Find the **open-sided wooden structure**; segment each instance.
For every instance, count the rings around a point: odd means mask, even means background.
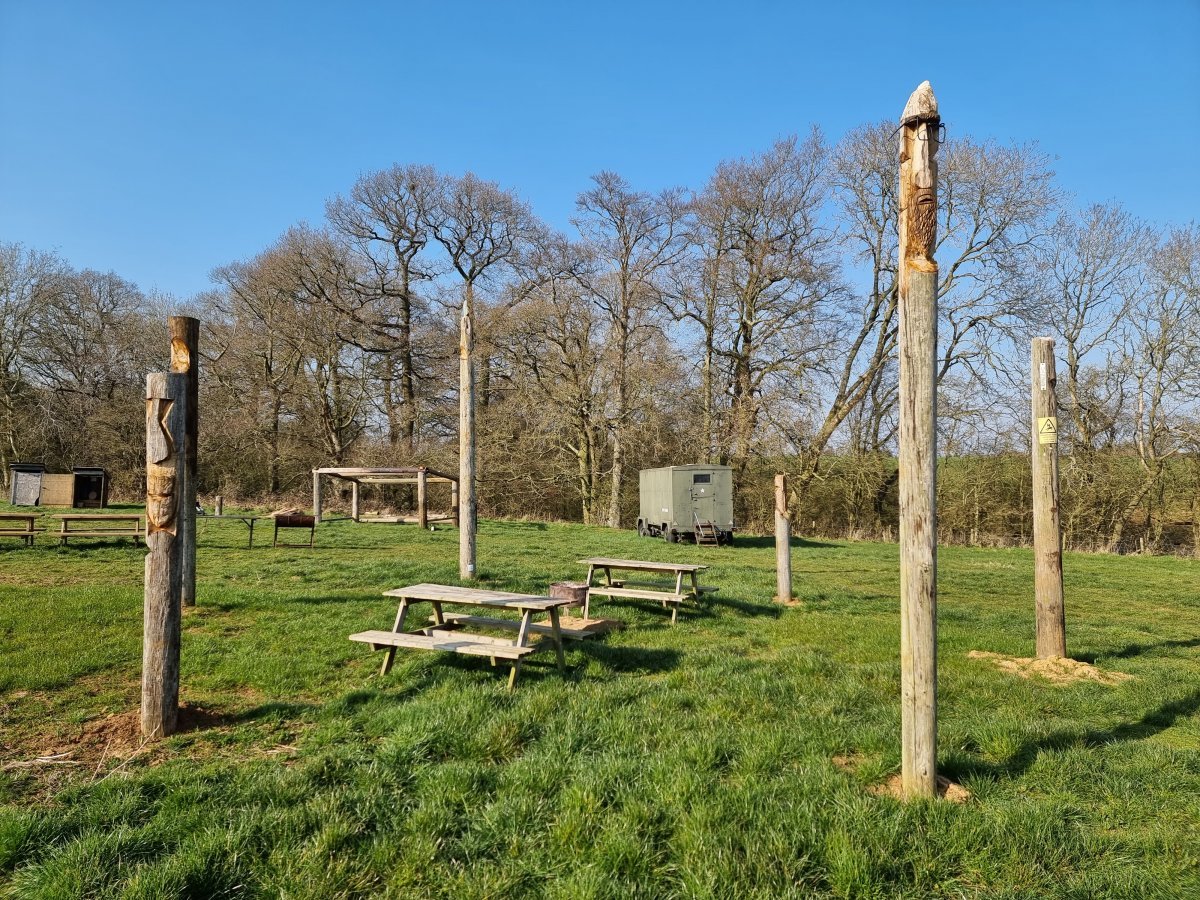
[[[435,522],[451,522],[458,526],[458,479],[423,466],[406,468],[321,468],[313,470],[313,505],[316,521],[320,523],[322,515],[322,477],[326,476],[348,482],[351,486],[351,518],[357,522],[417,523],[422,529]],[[364,517],[360,516],[360,489],[361,485],[416,485],[416,516]],[[432,484],[450,484],[450,513],[430,515],[428,507],[428,487]]]

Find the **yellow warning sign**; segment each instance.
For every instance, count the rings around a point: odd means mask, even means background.
[[[1039,444],[1057,444],[1058,440],[1057,422],[1056,417],[1038,417],[1038,440]]]

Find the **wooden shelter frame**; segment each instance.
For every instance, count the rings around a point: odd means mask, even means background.
[[[427,467],[393,468],[331,467],[312,469],[314,517],[318,523],[322,520],[322,476],[349,482],[351,486],[351,518],[356,522],[416,523],[423,529],[436,522],[452,522],[457,527],[459,523],[458,479]],[[361,485],[417,485],[416,516],[372,517],[362,517],[360,509],[360,489]],[[432,484],[450,484],[452,513],[446,515],[430,515],[428,508],[428,487]]]

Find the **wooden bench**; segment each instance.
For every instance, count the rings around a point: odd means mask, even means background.
[[[273,547],[283,546],[288,547],[301,547],[306,546],[311,549],[314,545],[315,537],[316,518],[312,515],[300,514],[278,514],[273,516],[274,526]],[[307,545],[288,543],[279,545],[279,529],[309,529],[309,540]]]
[[[14,537],[21,538],[27,546],[32,547],[37,534],[46,530],[35,525],[40,514],[16,513],[2,513],[0,517],[0,537]],[[17,527],[8,523],[16,523],[18,522],[24,523],[23,527]]]
[[[513,691],[523,658],[548,647],[555,649],[559,670],[565,671],[560,612],[563,608],[578,604],[575,600],[432,584],[420,584],[386,591],[384,596],[398,597],[400,601],[392,631],[374,630],[349,635],[350,640],[368,644],[375,650],[386,650],[380,674],[387,674],[392,666],[397,648],[433,650],[490,658],[493,665],[500,659],[512,661],[508,689]],[[516,611],[522,615],[519,620],[461,614],[445,614],[443,605],[472,606]],[[430,624],[417,630],[403,631],[409,607],[418,602],[429,602],[434,610]],[[516,639],[464,631],[466,625],[499,630],[516,630]],[[549,624],[533,623],[534,614],[548,614]],[[546,635],[549,639],[531,641],[532,634]]]
[[[672,607],[671,624],[676,624],[678,611],[685,599],[699,600],[704,594],[715,592],[717,588],[698,584],[698,573],[707,569],[706,565],[618,559],[601,557],[581,560],[581,564],[588,565],[588,596],[584,603],[584,618],[590,615],[590,602],[593,595],[617,598],[647,599],[660,602],[664,608]],[[660,581],[630,581],[613,578],[613,571],[655,575],[667,578],[674,576],[674,585]],[[596,572],[604,572],[604,583],[595,583]],[[684,576],[689,578],[690,584],[685,588]]]
[[[60,529],[58,535],[61,545],[66,545],[70,537],[132,537],[136,545],[143,538],[141,515],[73,514],[57,514],[51,517],[60,520]],[[82,523],[84,528],[70,528],[71,523]],[[99,527],[103,525],[110,527]]]

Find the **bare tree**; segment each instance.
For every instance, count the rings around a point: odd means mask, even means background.
[[[686,250],[681,228],[686,210],[682,191],[673,188],[656,195],[636,191],[619,175],[606,171],[593,176],[594,187],[577,197],[578,214],[574,221],[598,265],[581,280],[585,290],[609,320],[615,370],[612,412],[609,421],[611,452],[610,494],[607,523],[611,527],[620,528],[627,459],[627,434],[634,409],[631,399],[630,360],[643,347],[643,337],[653,330],[667,270]]]
[[[429,219],[439,182],[431,166],[396,166],[359,178],[347,199],[340,197],[327,204],[327,216],[335,229],[349,240],[354,251],[361,257],[359,284],[347,294],[341,311],[363,325],[370,349],[380,356],[378,369],[390,443],[403,445],[411,456],[416,446],[418,391],[422,354],[419,319],[427,312],[428,302],[419,289],[437,274],[423,252],[430,240]]]
[[[451,267],[461,280],[459,352],[460,365],[459,482],[460,512],[460,578],[473,580],[476,575],[476,520],[478,504],[476,461],[475,406],[475,308],[478,290],[515,265],[527,244],[538,232],[538,225],[529,208],[512,193],[469,173],[459,178],[445,177],[440,179],[436,200],[430,205],[426,222],[433,236],[444,249]]]
[[[55,256],[26,248],[19,244],[0,244],[0,476],[6,489],[9,485],[9,464],[20,457],[19,422],[20,406],[32,400],[28,380],[34,331],[41,306],[50,302],[49,292],[55,284],[60,283],[65,271],[65,264]]]

